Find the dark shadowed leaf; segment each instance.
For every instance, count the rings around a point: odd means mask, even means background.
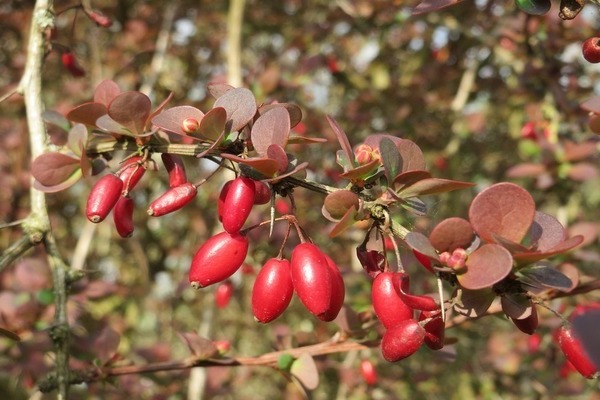
[[[401,206],[416,215],[421,216],[425,216],[427,213],[427,206],[421,199],[414,197],[413,198],[403,199]]]
[[[97,358],[101,363],[102,365],[106,363],[116,354],[120,341],[120,335],[114,330],[109,326],[105,326],[103,329],[95,339],[93,345],[93,350]]]
[[[349,228],[356,222],[355,217],[357,214],[357,209],[353,204],[346,212],[340,220],[334,227],[329,234],[331,238],[335,237],[339,235]]]
[[[512,293],[501,296],[501,303],[503,312],[509,317],[517,320],[524,319],[530,316],[532,313],[533,306],[530,299],[526,295],[518,293]]]
[[[79,158],[56,152],[49,152],[41,155],[32,161],[31,172],[35,179],[45,186],[53,186],[61,183],[68,179],[79,167],[80,162]]]
[[[565,292],[569,292],[578,286],[580,281],[579,276],[579,268],[573,264],[567,263],[561,263],[557,268],[557,270],[567,277],[572,283],[571,288],[563,290]]]
[[[258,108],[258,113],[261,115],[275,108],[282,107],[286,109],[289,115],[291,128],[295,127],[302,119],[302,112],[299,106],[291,103],[276,103],[274,104],[264,105]]]
[[[201,124],[203,119],[205,116],[203,112],[196,108],[191,106],[178,106],[176,107],[170,108],[155,116],[152,120],[152,124],[166,131],[174,133],[183,136],[188,136],[188,134],[182,130],[184,119],[193,118]]]
[[[114,81],[110,80],[103,80],[96,88],[94,94],[94,102],[102,104],[107,107],[115,97],[117,97],[121,92],[120,88]]]
[[[474,290],[462,290],[460,299],[461,303],[454,306],[455,311],[462,315],[473,318],[483,316],[489,308],[496,296],[494,292],[491,288],[484,288],[486,289]]]
[[[546,171],[546,167],[544,164],[532,163],[522,163],[514,166],[510,168],[506,171],[506,176],[510,178],[517,178],[536,177],[541,175]]]
[[[505,278],[511,272],[513,265],[513,259],[509,251],[499,245],[493,244],[485,244],[469,255],[466,261],[467,272],[457,276],[461,286],[466,289],[475,290],[490,287]]]
[[[443,193],[455,190],[462,189],[474,186],[474,183],[435,178],[428,178],[419,181],[408,187],[400,191],[399,194],[402,198],[407,198],[422,195],[427,195]]]
[[[180,338],[188,347],[192,355],[196,357],[201,360],[204,359],[208,359],[217,355],[218,354],[218,350],[212,341],[209,340],[200,336],[194,332],[184,333],[177,332]]]
[[[591,309],[576,316],[572,320],[573,328],[577,337],[582,344],[587,354],[599,371],[600,369],[600,337],[598,334],[600,331],[600,309]]]
[[[201,118],[199,127],[198,132],[201,136],[208,139],[212,141],[216,141],[224,130],[226,126],[227,116],[225,109],[221,107],[217,107],[212,109],[208,112]],[[198,110],[200,113],[202,112]]]
[[[438,254],[436,250],[430,241],[428,237],[418,232],[410,232],[406,235],[405,240],[406,244],[414,250],[427,257],[435,261],[439,262],[439,258]]]
[[[312,356],[307,353],[303,353],[294,361],[291,367],[290,371],[293,376],[302,384],[302,386],[309,390],[312,390],[316,389],[319,383],[319,373],[316,365]]]
[[[261,156],[266,156],[270,145],[275,144],[285,148],[290,130],[290,122],[289,115],[286,109],[281,107],[277,107],[270,110],[258,118],[253,124],[251,132],[251,140],[255,150]]]
[[[432,245],[440,252],[451,252],[457,248],[467,249],[474,239],[474,233],[470,224],[467,220],[457,217],[452,217],[444,220],[437,224],[429,235],[429,239]]]
[[[392,182],[402,168],[403,161],[397,148],[392,140],[386,137],[381,139],[379,146],[381,159],[388,182]]]
[[[70,129],[71,125],[69,121],[66,117],[59,113],[55,111],[49,110],[43,111],[42,117],[45,122],[56,126],[62,129],[63,131],[68,132]]]
[[[484,241],[493,242],[493,235],[497,235],[519,244],[531,226],[535,213],[535,204],[533,199],[527,191],[516,184],[504,182],[492,185],[478,194],[471,203],[469,211],[469,220],[474,230]]]
[[[412,15],[417,15],[433,11],[436,11],[459,3],[464,0],[422,0],[417,6],[412,9]]]
[[[324,207],[332,218],[337,219],[341,218],[346,213],[349,208],[353,206],[358,210],[359,204],[359,199],[356,193],[349,190],[337,190],[327,195],[324,200]]]
[[[527,317],[520,319],[511,318],[512,321],[518,329],[525,333],[530,335],[534,334],[537,329],[539,325],[539,320],[537,310],[535,305],[530,301],[531,307],[531,313]]]
[[[252,92],[245,88],[236,88],[227,91],[219,97],[217,99],[213,107],[213,108],[222,107],[227,111],[227,119],[232,121],[231,131],[238,131],[252,120],[257,110],[256,100]]]
[[[353,152],[347,136],[344,131],[333,117],[327,115],[326,117],[329,124],[337,138],[343,152],[345,159],[346,165],[343,165],[346,170],[346,168],[351,169],[357,165],[355,161],[354,153]]]
[[[75,154],[80,157],[85,151],[87,141],[88,133],[86,126],[82,124],[77,123],[69,130],[68,137],[68,145],[70,150]]]
[[[542,263],[519,270],[519,274],[523,277],[520,279],[526,283],[530,282],[535,285],[535,283],[542,285],[543,287],[565,291],[570,290],[573,286],[572,281],[565,275],[550,265],[545,263]]]
[[[533,222],[527,236],[527,242],[535,246],[538,251],[543,252],[551,249],[564,241],[567,237],[566,231],[560,222],[554,217],[548,214],[542,212],[536,211]]]
[[[266,177],[272,177],[276,174],[279,169],[279,165],[276,160],[268,158],[243,158],[230,154],[223,153],[221,157],[252,167]]]
[[[96,126],[96,121],[102,116],[107,114],[108,110],[104,104],[98,103],[84,103],[74,108],[67,113],[66,117],[68,120],[90,126]]]
[[[580,162],[573,165],[569,168],[567,175],[572,179],[579,182],[582,182],[594,179],[599,175],[598,168],[594,164],[585,162]]]
[[[233,89],[234,89],[234,87],[225,83],[216,82],[212,82],[207,85],[207,86],[209,93],[216,99],[217,99],[229,91]]]
[[[151,105],[150,99],[143,93],[135,91],[130,91],[122,93],[112,100],[108,108],[108,115],[114,120],[124,126],[137,136],[141,135],[144,131],[146,122],[150,115]]]

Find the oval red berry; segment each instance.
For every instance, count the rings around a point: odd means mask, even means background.
[[[179,210],[193,200],[197,194],[197,189],[191,182],[186,182],[185,184],[171,188],[158,198],[151,203],[147,212],[149,215],[157,217]]]
[[[255,194],[255,185],[252,179],[245,177],[238,177],[233,181],[229,187],[223,204],[222,223],[225,230],[230,233],[235,233],[240,231],[251,211],[254,204]]]
[[[290,269],[290,264],[289,260],[272,258],[268,260],[258,273],[252,289],[252,296],[251,301],[253,314],[256,320],[263,323],[267,323],[275,319],[283,313],[288,306],[293,296],[293,286]]]
[[[415,353],[419,349],[423,343],[425,338],[425,331],[418,322],[413,319],[408,319],[400,323],[394,327],[386,331],[381,342],[381,349],[383,357],[390,362],[396,362],[408,357]]]
[[[123,197],[121,196],[117,202],[114,208],[113,213],[113,218],[117,232],[121,237],[126,238],[131,236],[134,230],[133,217],[134,203],[132,198],[128,197]]]
[[[86,216],[91,222],[98,223],[104,220],[116,204],[120,197],[123,186],[123,182],[116,176],[112,174],[107,174],[98,180],[91,190],[88,196],[86,208]]]
[[[413,318],[413,309],[404,303],[400,297],[397,288],[399,284],[400,274],[392,272],[382,272],[374,279],[371,291],[372,303],[375,313],[383,325],[388,329],[392,328],[404,321]]]
[[[331,303],[332,293],[332,278],[325,256],[317,246],[311,243],[301,243],[294,248],[291,257],[291,273],[293,285],[297,295],[309,312],[316,316],[322,315],[328,311]]]

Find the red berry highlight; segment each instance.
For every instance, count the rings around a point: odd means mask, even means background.
[[[309,312],[316,316],[324,315],[329,311],[332,297],[333,288],[332,277],[325,256],[317,246],[311,243],[301,243],[292,250],[291,261],[291,273],[293,285],[297,295]]]
[[[111,174],[107,174],[98,180],[91,190],[88,196],[86,208],[86,215],[89,220],[94,223],[98,223],[104,220],[116,204],[120,197],[124,182],[115,175]]]
[[[391,272],[382,272],[376,276],[373,282],[371,291],[372,303],[375,313],[383,325],[388,329],[392,328],[409,319],[412,319],[414,315],[413,309],[404,303],[400,297],[397,288],[399,284],[400,274]]]
[[[197,251],[192,261],[189,273],[189,280],[192,286],[196,288],[202,288],[225,280],[235,273],[240,267],[246,257],[249,243],[247,237],[238,233],[230,234],[227,232],[221,232],[208,239]]]
[[[194,199],[197,194],[197,188],[192,183],[186,182],[185,184],[171,188],[158,198],[151,203],[147,211],[150,216],[158,217],[178,210],[186,205]]]
[[[557,338],[559,346],[567,359],[581,375],[588,379],[592,379],[598,371],[598,369],[590,359],[578,338],[576,336],[571,326],[564,325],[558,329]]]
[[[584,57],[588,62],[593,63],[600,63],[600,37],[593,37],[588,39],[583,43],[582,48],[582,52]]]
[[[255,194],[255,185],[252,179],[245,177],[237,177],[231,184],[228,189],[223,205],[222,223],[225,230],[230,233],[235,233],[240,231],[251,211],[254,204]]]
[[[254,181],[255,187],[255,193],[254,204],[260,205],[269,203],[271,199],[271,191],[268,185],[261,181]]]
[[[330,305],[325,313],[318,316],[319,319],[326,322],[333,321],[339,313],[343,305],[345,297],[345,287],[342,275],[338,267],[332,259],[326,254],[324,254],[331,277],[332,281],[332,293]]]

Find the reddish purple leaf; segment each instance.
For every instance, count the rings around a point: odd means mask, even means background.
[[[494,292],[490,287],[478,290],[462,290],[461,292],[460,303],[454,304],[454,310],[460,314],[472,318],[481,317],[486,313],[496,296]]]
[[[567,174],[569,177],[575,181],[582,182],[594,179],[598,177],[599,173],[598,169],[594,164],[585,162],[581,162],[571,165]]]
[[[38,181],[34,179],[32,186],[37,190],[41,191],[45,193],[53,193],[65,190],[79,181],[82,176],[81,170],[76,170],[71,176],[64,181],[55,185],[51,185],[47,186],[42,184]]]
[[[492,185],[478,194],[471,203],[469,211],[469,220],[476,233],[485,241],[494,243],[494,234],[519,244],[531,226],[535,212],[535,204],[532,197],[526,190],[515,184],[506,182]]]
[[[289,176],[291,176],[303,171],[308,167],[309,163],[307,162],[302,162],[304,163],[299,164],[291,170],[288,171],[284,174],[282,174],[270,179],[266,179],[265,182],[269,183],[273,183],[283,179]],[[304,176],[306,176],[306,174],[304,171]]]
[[[356,166],[355,157],[348,139],[347,135],[341,127],[333,117],[327,115],[326,117],[328,122],[340,144],[342,150],[349,164],[348,167],[349,168]]]
[[[68,145],[71,151],[78,156],[81,157],[81,155],[85,153],[86,145],[88,136],[88,132],[86,127],[82,124],[77,123],[69,130],[68,137]]]
[[[259,156],[266,156],[269,146],[275,144],[284,148],[287,143],[290,130],[290,120],[288,112],[285,108],[279,107],[271,110],[260,116],[255,122],[252,127],[251,134],[252,143]]]
[[[107,107],[108,107],[112,100],[119,95],[121,91],[118,85],[114,81],[110,80],[103,80],[96,88],[94,94],[94,102],[99,103]]]
[[[236,88],[227,91],[219,97],[217,99],[213,107],[213,108],[222,107],[227,111],[227,119],[232,121],[231,131],[240,131],[244,126],[250,122],[256,113],[257,109],[256,100],[252,92],[245,88]]]
[[[212,82],[207,85],[207,86],[209,93],[216,99],[217,99],[229,91],[233,89],[234,89],[234,87],[225,83],[216,82]]]
[[[231,154],[223,153],[221,157],[249,166],[253,168],[262,174],[267,177],[272,177],[276,174],[279,169],[279,165],[276,160],[268,158],[242,158]]]
[[[113,119],[108,115],[104,115],[98,118],[96,122],[96,126],[100,129],[108,133],[112,133],[120,135],[131,136],[135,136],[134,132],[131,131],[126,127],[119,123]]]
[[[45,186],[53,186],[62,183],[75,173],[75,171],[79,169],[80,163],[79,158],[56,152],[49,152],[41,155],[32,161],[31,172],[35,179]]]
[[[399,192],[405,188],[410,186],[424,179],[431,178],[431,174],[427,171],[417,170],[409,171],[400,174],[395,177],[394,181],[394,187],[397,192]]]
[[[541,175],[546,171],[546,167],[544,164],[532,163],[522,163],[514,166],[510,168],[506,171],[506,176],[510,178],[519,178],[536,177]]]
[[[226,126],[227,116],[225,109],[221,107],[216,107],[207,112],[200,120],[200,125],[198,129],[198,133],[203,137],[208,139],[212,141],[216,141],[221,135],[225,129]],[[198,110],[200,113],[202,112]]]
[[[432,245],[440,252],[451,252],[457,248],[467,249],[474,239],[474,233],[470,224],[467,220],[457,217],[452,217],[444,220],[437,224],[429,235],[429,239]]]
[[[151,121],[155,116],[161,113],[173,96],[173,95],[172,91],[151,113],[147,119],[147,121]]]
[[[188,333],[177,333],[181,339],[188,347],[191,353],[198,359],[208,359],[217,355],[219,351],[212,341],[202,337],[197,334],[193,332]]]
[[[524,319],[528,317],[532,314],[533,306],[530,299],[523,294],[518,293],[516,294],[506,294],[501,297],[501,303],[503,312],[509,317],[517,320]]]
[[[458,281],[463,288],[471,290],[476,290],[490,287],[505,278],[511,271],[513,267],[513,259],[509,251],[499,245],[493,244],[485,244],[469,255],[466,261],[467,272],[457,275]]]
[[[275,104],[264,105],[258,108],[258,113],[261,115],[272,109],[276,108],[280,108],[282,107],[286,109],[289,115],[291,128],[295,127],[299,123],[301,122],[302,118],[302,113],[301,109],[297,105],[290,103],[273,103]]]
[[[597,145],[595,141],[589,141],[578,143],[566,140],[563,144],[564,157],[565,161],[573,162],[582,160],[597,154]]]
[[[105,365],[116,354],[120,341],[120,335],[114,330],[110,326],[105,326],[104,328],[95,339],[92,348],[95,352],[96,356],[101,363],[101,365]]]
[[[408,187],[398,192],[399,196],[403,198],[408,198],[423,195],[437,194],[470,187],[474,186],[474,183],[435,178],[429,178],[427,179],[423,179]]]
[[[320,143],[324,143],[328,142],[328,140],[324,138],[317,138],[300,136],[294,135],[290,135],[288,138],[288,144],[309,144]]]
[[[424,235],[418,232],[409,232],[404,239],[407,245],[419,253],[425,256],[434,261],[439,261],[439,257],[436,250],[428,238]]]
[[[183,136],[188,136],[188,134],[182,130],[184,120],[191,118],[195,119],[200,125],[205,116],[203,112],[196,108],[191,106],[179,106],[170,108],[157,115],[152,119],[152,123],[161,129],[173,133]]]
[[[520,269],[519,273],[523,275],[523,281],[534,286],[540,286],[544,288],[549,288],[564,291],[568,291],[572,289],[573,284],[570,278],[550,265],[543,263],[541,263],[536,265]]]
[[[381,164],[380,160],[374,159],[369,162],[356,168],[350,169],[340,175],[340,177],[346,178],[350,180],[356,180],[363,179],[368,176],[378,168]]]
[[[293,363],[290,370],[291,374],[296,378],[303,387],[309,390],[313,390],[316,389],[319,383],[319,373],[315,362],[311,355],[307,353],[302,353]]]
[[[66,118],[72,122],[81,123],[85,125],[92,126],[96,126],[96,122],[101,116],[106,115],[108,111],[107,107],[103,104],[97,103],[84,103],[74,108],[67,113]]]
[[[271,144],[267,149],[267,154],[266,152],[267,157],[276,161],[278,165],[278,174],[286,173],[288,166],[288,157],[284,149],[280,145],[276,144]]]
[[[419,170],[421,171],[426,169],[425,159],[421,150],[418,145],[411,141],[387,134],[373,134],[366,138],[364,142],[367,145],[381,150],[380,145],[382,139],[385,138],[391,140],[396,146],[400,154],[402,161],[400,172],[403,173],[408,171]]]
[[[353,206],[357,209],[359,208],[359,199],[357,194],[349,190],[337,190],[327,195],[324,200],[323,207],[327,212],[333,219],[337,220],[343,217],[347,210]]]
[[[563,242],[567,237],[567,232],[559,221],[554,217],[548,214],[542,212],[536,211],[534,219],[527,236],[528,241],[537,251],[542,252],[549,250]]]
[[[333,238],[339,235],[352,226],[356,222],[355,217],[358,214],[357,209],[353,204],[346,212],[340,220],[329,233],[329,237]]]
[[[583,237],[579,235],[568,239],[551,249],[544,252],[534,252],[516,253],[512,255],[519,265],[524,265],[532,263],[549,257],[567,252],[579,245],[583,242]]]
[[[143,93],[135,91],[131,91],[122,93],[112,100],[108,108],[108,114],[111,118],[131,131],[131,133],[137,136],[141,135],[144,131],[146,122],[150,115],[151,103],[150,99]]]

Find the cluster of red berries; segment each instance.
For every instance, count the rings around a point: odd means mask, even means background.
[[[112,210],[115,226],[119,235],[124,238],[129,237],[133,234],[134,228],[133,219],[134,203],[130,193],[145,174],[149,163],[144,156],[136,155],[127,159],[116,174],[109,173],[98,180],[91,190],[88,196],[86,210],[86,216],[92,223],[98,223],[104,220]],[[160,156],[169,175],[169,189],[150,204],[147,211],[149,215],[157,217],[173,212],[183,207],[194,199],[197,193],[197,187],[192,183],[187,181],[183,160],[178,156],[164,153]]]
[[[394,362],[401,360],[413,354],[424,344],[435,350],[441,349],[444,345],[445,324],[442,317],[441,309],[434,299],[428,296],[410,294],[409,289],[410,282],[409,275],[403,272],[379,272],[373,282],[371,292],[373,308],[378,318],[386,329],[381,342],[381,351],[383,356],[387,361]],[[419,312],[416,320],[415,311]]]

